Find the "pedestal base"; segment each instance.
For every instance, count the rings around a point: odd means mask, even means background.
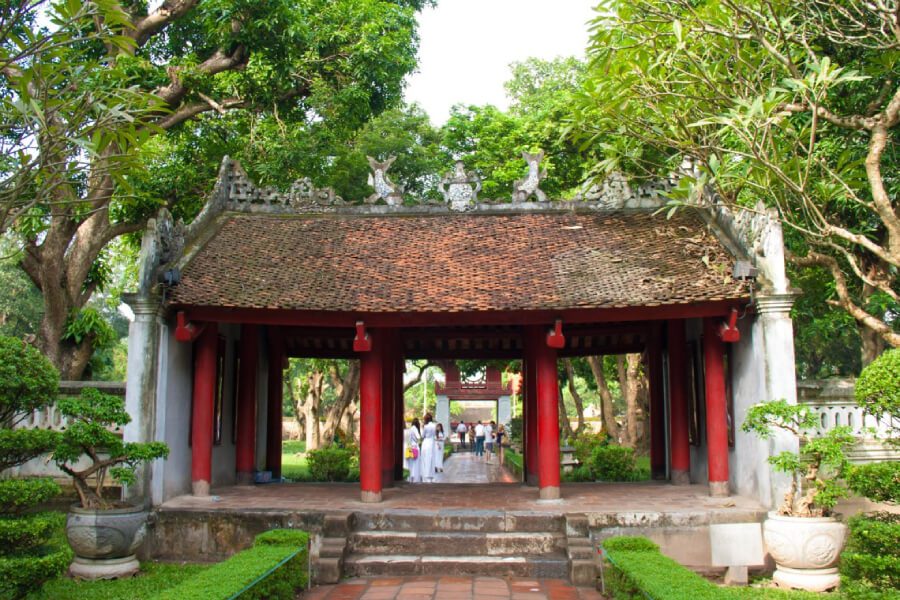
[[[540,488],[539,494],[541,500],[552,500],[560,498],[560,488],[555,486],[548,486]]]
[[[134,554],[123,558],[113,559],[89,559],[76,556],[69,568],[69,574],[74,578],[90,580],[103,579],[112,579],[132,576],[139,571],[140,565]]]
[[[365,503],[378,503],[382,502],[382,491],[373,492],[375,491],[367,491],[363,490],[361,493],[361,501]]]
[[[208,481],[200,480],[192,482],[192,495],[197,496],[204,497],[209,496],[210,489],[210,485]]]
[[[837,587],[840,582],[838,568],[816,569],[794,569],[778,566],[773,575],[773,580],[778,586],[817,592],[824,592]]]
[[[672,484],[677,485],[690,485],[690,472],[685,470],[674,470],[674,468],[671,472],[671,480]]]
[[[729,489],[729,485],[727,481],[723,481],[719,482],[709,482],[709,488],[710,496],[715,497],[728,497],[730,494]]]

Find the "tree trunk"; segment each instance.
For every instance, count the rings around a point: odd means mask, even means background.
[[[561,432],[561,443],[565,443],[565,439],[571,436],[573,433],[565,405],[562,386],[561,383],[558,387],[558,406],[559,420]]]
[[[338,397],[329,410],[322,431],[321,440],[324,445],[328,445],[333,442],[336,432],[342,421],[345,413],[353,401],[359,396],[360,372],[359,360],[350,360],[346,371],[342,376],[337,361],[329,369],[332,386]],[[352,435],[352,431],[347,433]]]
[[[641,412],[639,402],[639,369],[641,358],[641,354],[629,354],[616,356],[619,383],[626,408],[625,419],[625,434],[621,445],[636,448],[640,440],[641,421]]]
[[[575,379],[574,370],[570,359],[566,358],[564,361],[567,377],[568,389],[573,399],[576,411],[577,419],[577,427],[575,431],[576,435],[581,433],[585,427],[584,412],[584,404],[582,399],[576,389],[575,384]]]
[[[615,413],[612,395],[609,389],[603,370],[603,356],[588,356],[587,360],[592,372],[597,385],[601,401],[601,417],[603,426],[610,437],[615,443],[620,443],[620,429],[615,417]]]
[[[317,370],[313,370],[307,376],[307,382],[308,386],[303,407],[303,411],[306,424],[306,452],[320,448],[319,410],[325,383],[325,374]]]

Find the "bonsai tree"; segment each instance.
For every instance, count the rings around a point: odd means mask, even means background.
[[[0,598],[16,598],[38,588],[45,581],[63,572],[71,559],[71,553],[66,545],[52,542],[53,533],[62,527],[62,516],[54,513],[33,512],[34,507],[60,494],[60,488],[52,480],[36,478],[20,479],[0,479]],[[52,403],[58,393],[58,374],[50,362],[37,350],[18,339],[0,336],[0,472],[51,451],[57,442],[58,435],[55,431],[15,428],[27,415]]]
[[[742,431],[755,433],[763,439],[768,439],[778,430],[786,431],[798,437],[800,442],[800,453],[785,451],[768,459],[775,470],[792,475],[792,483],[777,513],[786,516],[813,517],[829,516],[836,502],[848,493],[841,480],[848,467],[845,451],[856,441],[849,427],[841,426],[829,430],[825,435],[814,437],[808,434],[816,428],[816,416],[808,407],[788,403],[785,399],[757,404],[750,408],[742,427]]]
[[[110,509],[117,503],[103,498],[102,490],[108,478],[123,484],[133,483],[136,479],[135,470],[142,463],[168,456],[168,447],[163,442],[135,443],[126,443],[110,429],[124,426],[131,420],[124,407],[124,400],[118,397],[104,394],[93,388],[87,388],[77,397],[61,398],[56,405],[61,414],[70,419],[70,426],[62,433],[53,458],[61,470],[73,478],[74,486],[82,507],[89,509]],[[79,469],[77,463],[84,456],[90,461],[89,466]],[[93,477],[93,485],[88,481]]]

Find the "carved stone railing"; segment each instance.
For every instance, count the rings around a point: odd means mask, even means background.
[[[798,401],[810,407],[817,417],[817,425],[812,435],[822,435],[837,426],[848,426],[861,441],[849,453],[850,460],[857,463],[887,460],[900,460],[900,449],[883,443],[892,430],[892,425],[887,417],[879,418],[873,415],[867,415],[863,409],[857,405],[854,399],[854,383],[852,379],[829,379],[825,380],[809,380],[798,382]]]
[[[61,414],[56,405],[51,405],[42,409],[36,410],[18,423],[16,427],[46,429],[61,431],[67,428],[69,423],[68,419]],[[106,394],[124,397],[125,393],[125,384],[120,382],[63,381],[60,384],[60,396],[78,396],[83,388],[95,388]],[[110,431],[122,435],[122,427],[109,427]]]

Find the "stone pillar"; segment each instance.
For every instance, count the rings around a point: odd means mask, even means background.
[[[666,465],[665,430],[666,426],[665,395],[663,387],[662,358],[662,341],[658,327],[654,327],[650,334],[647,352],[650,410],[649,419],[650,423],[650,451],[651,475],[653,480],[662,480],[666,478]]]
[[[216,386],[218,343],[218,332],[216,323],[207,323],[203,331],[195,342],[194,355],[194,372],[191,441],[192,459],[192,491],[195,496],[208,496],[211,482],[211,465],[212,459],[214,406]]]
[[[704,318],[703,348],[705,372],[706,418],[708,462],[708,474],[710,495],[723,497],[729,495],[729,461],[728,432],[724,359],[724,345],[717,332],[722,318]]]
[[[134,318],[129,327],[127,373],[128,377],[125,400],[126,410],[133,420],[124,427],[123,438],[125,442],[148,442],[155,441],[156,431],[156,404],[160,365],[159,361],[161,324],[160,319],[160,297],[145,298],[129,295],[124,298],[134,313]],[[148,506],[151,502],[151,475],[153,470],[151,466],[140,465],[137,470],[135,483],[126,486],[124,493],[125,499],[133,503]]]
[[[526,330],[524,345],[525,354],[524,361],[524,374],[525,384],[523,410],[524,425],[523,429],[524,439],[524,453],[525,471],[524,475],[527,485],[538,485],[538,446],[537,425],[538,419],[535,353],[534,349],[535,345],[545,343],[542,337],[541,327],[531,327]]]
[[[793,329],[790,312],[795,296],[789,293],[777,294],[761,294],[755,298],[759,324],[762,331],[765,386],[765,400],[784,399],[794,405],[797,401],[797,391],[793,337]],[[790,485],[790,477],[781,473],[773,473],[767,467],[764,472],[771,474],[770,482],[761,482],[761,495],[771,498],[771,506],[777,506]],[[799,449],[799,442],[795,436],[779,430],[767,441],[768,449],[767,455],[771,456],[786,451],[797,453]],[[766,495],[765,483],[770,483],[770,489]],[[761,463],[756,469],[765,469]]]
[[[370,351],[360,353],[360,409],[361,413],[360,432],[360,469],[361,501],[370,503],[381,502],[382,496],[382,387],[383,343],[380,335],[375,330],[368,330],[372,346]]]
[[[405,403],[403,385],[405,370],[405,359],[401,352],[402,346],[398,348],[397,358],[395,366],[395,378],[398,383],[394,389],[394,420],[395,426],[394,437],[393,454],[395,458],[394,465],[394,480],[399,481],[403,480],[403,452],[405,421],[404,415],[405,411]]]
[[[541,499],[558,499],[560,495],[560,449],[559,438],[558,377],[556,358],[556,351],[548,346],[543,338],[543,331],[539,331],[541,343],[535,343],[536,386],[537,390],[538,476]]]
[[[508,428],[512,416],[511,409],[511,397],[506,395],[498,397],[497,419],[498,425],[503,424],[505,428]]]
[[[248,485],[253,483],[255,466],[257,395],[257,382],[258,328],[254,325],[241,325],[239,388],[237,392],[236,448],[235,452],[236,470],[236,480],[238,485]]]
[[[445,395],[436,395],[435,423],[441,423],[444,429],[445,438],[449,438],[450,426],[450,411],[449,407],[450,403],[449,397]]]
[[[267,377],[267,401],[268,405],[266,414],[267,418],[266,437],[266,470],[271,472],[273,480],[281,479],[282,469],[282,432],[283,410],[283,376],[284,358],[283,349],[280,343],[270,341],[268,352]]]
[[[685,324],[683,320],[677,319],[668,321],[668,356],[670,408],[670,444],[671,482],[677,485],[690,485],[690,450],[688,408],[686,344]]]

